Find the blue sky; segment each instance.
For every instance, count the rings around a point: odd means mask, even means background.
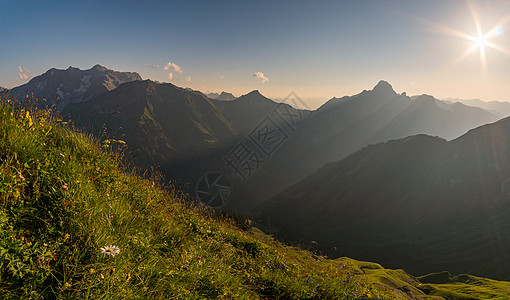
[[[44,1],[0,0],[0,85],[9,88],[20,85],[54,67],[62,69],[72,66],[87,69],[98,63],[114,70],[139,72],[142,77],[210,92],[230,91],[237,96],[256,89],[271,98],[283,98],[293,91],[314,106],[334,96],[350,95],[372,87],[381,79],[389,81],[397,91],[411,94],[431,94],[439,98],[454,97],[510,101],[510,50],[510,6],[509,1],[476,1],[452,0],[402,1],[398,0],[380,1],[85,1]],[[476,42],[462,37],[460,33],[477,37],[476,22],[484,34],[497,26],[497,32],[486,39],[498,47],[484,47],[485,61],[481,59],[479,46],[460,59]]]

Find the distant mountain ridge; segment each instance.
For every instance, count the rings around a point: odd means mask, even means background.
[[[227,101],[231,101],[236,99],[236,98],[233,94],[229,93],[223,91],[218,97],[214,98],[216,100]]]
[[[225,101],[216,99],[213,102],[218,108],[228,119],[232,121],[233,127],[241,136],[246,136],[252,131],[266,118],[271,116],[278,109],[282,109],[289,112],[296,113],[299,111],[288,104],[276,102],[262,95],[257,89],[230,101]],[[280,120],[276,120],[276,122],[281,122]]]
[[[488,102],[478,99],[470,99],[468,100],[464,99],[452,98],[448,98],[443,101],[452,102],[458,102],[462,103],[466,105],[479,107],[496,114],[501,117],[505,117],[510,116],[510,102],[488,101]]]
[[[211,99],[225,101],[230,101],[236,99],[237,97],[230,93],[222,91],[221,94],[215,93],[204,93],[205,96]]]
[[[323,250],[333,256],[349,255],[364,259],[375,259],[389,266],[404,268],[414,274],[425,274],[429,270],[440,268],[457,273],[477,274],[502,279],[510,279],[510,263],[507,259],[507,254],[510,249],[510,234],[507,229],[510,225],[510,117],[500,121],[474,129],[454,140],[448,142],[441,138],[422,135],[413,136],[369,146],[337,162],[327,164],[311,175],[282,192],[260,207],[262,211],[273,218],[272,225],[277,227],[282,235],[294,241],[315,241],[324,246]]]
[[[219,95],[218,93],[203,93],[205,96],[211,99],[215,99],[220,96]]]
[[[71,67],[65,70],[61,70],[53,68],[41,75],[33,78],[27,83],[15,88],[11,89],[9,93],[13,97],[24,99],[27,90],[30,96],[45,98],[51,104],[56,104],[57,108],[61,110],[70,103],[78,103],[87,101],[99,95],[103,94],[116,88],[123,83],[142,79],[138,73],[132,72],[121,72],[110,70],[100,65],[96,65],[89,70],[81,70],[77,68]]]

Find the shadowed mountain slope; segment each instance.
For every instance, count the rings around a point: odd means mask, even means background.
[[[223,148],[236,138],[236,133],[231,129],[231,124],[211,102],[212,101],[201,94],[188,91],[170,84],[159,84],[148,80],[125,83],[118,88],[85,103],[71,105],[64,111],[64,115],[68,115],[80,127],[86,127],[91,126],[97,130],[103,126],[112,130],[111,136],[124,140],[131,149],[136,149],[140,152],[136,160],[144,161],[143,166],[155,164],[164,168],[175,163],[181,163]]]
[[[509,279],[510,220],[510,117],[492,124],[479,127],[452,141],[424,135],[413,136],[367,147],[340,161],[326,165],[313,174],[268,201],[261,209],[266,214],[272,216],[283,236],[294,241],[318,241],[332,256],[349,255],[359,259],[373,259],[394,267],[402,267],[414,274],[422,274],[441,268],[457,273],[463,272],[503,279]]]

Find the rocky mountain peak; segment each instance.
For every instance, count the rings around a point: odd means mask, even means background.
[[[92,70],[100,71],[104,71],[108,70],[108,69],[98,64],[96,64],[93,68],[92,66]]]
[[[396,93],[393,88],[387,81],[382,80],[378,82],[378,83],[373,89],[372,91],[380,93],[391,94],[396,94]]]
[[[54,103],[59,110],[62,110],[67,104],[72,103],[84,102],[116,88],[122,83],[139,80],[143,80],[138,73],[132,72],[121,72],[108,69],[100,65],[96,65],[90,69],[84,70],[70,66],[65,70],[52,68],[43,74],[33,78],[27,83],[11,90],[11,95],[24,95],[27,90],[36,97],[40,97]]]
[[[236,98],[233,94],[226,92],[222,91],[220,95],[214,99],[217,99],[215,100],[230,101],[236,99]]]

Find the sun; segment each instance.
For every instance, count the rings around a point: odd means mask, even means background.
[[[473,13],[475,24],[477,31],[477,35],[459,34],[458,36],[473,42],[473,45],[459,58],[457,62],[459,62],[466,57],[470,55],[478,49],[482,70],[485,74],[487,71],[487,49],[489,48],[494,49],[507,54],[510,54],[509,50],[492,42],[491,40],[503,34],[503,28],[500,24],[496,26],[486,33],[482,33],[480,22],[475,13]]]
[[[490,36],[491,38],[492,31],[486,34],[482,34],[479,24],[476,24],[478,33],[477,36],[467,36],[467,39],[473,41],[473,44],[468,50],[460,59],[462,59],[469,55],[477,49],[479,49],[481,66],[485,73],[487,68],[486,49],[489,47],[493,47],[493,44],[489,40]]]
[[[469,10],[470,10],[475,27],[475,34],[471,34],[464,32],[436,23],[432,23],[433,28],[444,34],[453,36],[472,42],[471,46],[461,55],[454,60],[453,65],[456,65],[476,52],[479,52],[481,69],[485,76],[488,68],[487,60],[488,50],[491,49],[501,52],[510,56],[510,50],[507,48],[496,43],[497,38],[504,34],[504,25],[510,21],[510,15],[496,23],[496,25],[487,31],[483,31],[482,22],[477,10],[471,1],[467,1]]]
[[[476,35],[469,35],[458,31],[456,35],[462,38],[472,41],[473,45],[459,58],[458,62],[470,55],[478,49],[482,71],[485,73],[487,72],[487,52],[488,48],[494,49],[504,53],[508,55],[510,52],[507,48],[498,45],[492,41],[496,38],[504,34],[504,29],[503,25],[509,21],[509,19],[501,20],[498,24],[488,31],[484,33],[482,30],[481,20],[477,11],[474,6],[472,2],[468,1],[468,5],[473,19],[476,30]]]
[[[483,35],[482,34],[478,34],[478,36],[475,40],[475,46],[477,46],[480,50],[481,51],[485,51],[485,49],[488,45],[489,47],[488,36],[487,34]]]

